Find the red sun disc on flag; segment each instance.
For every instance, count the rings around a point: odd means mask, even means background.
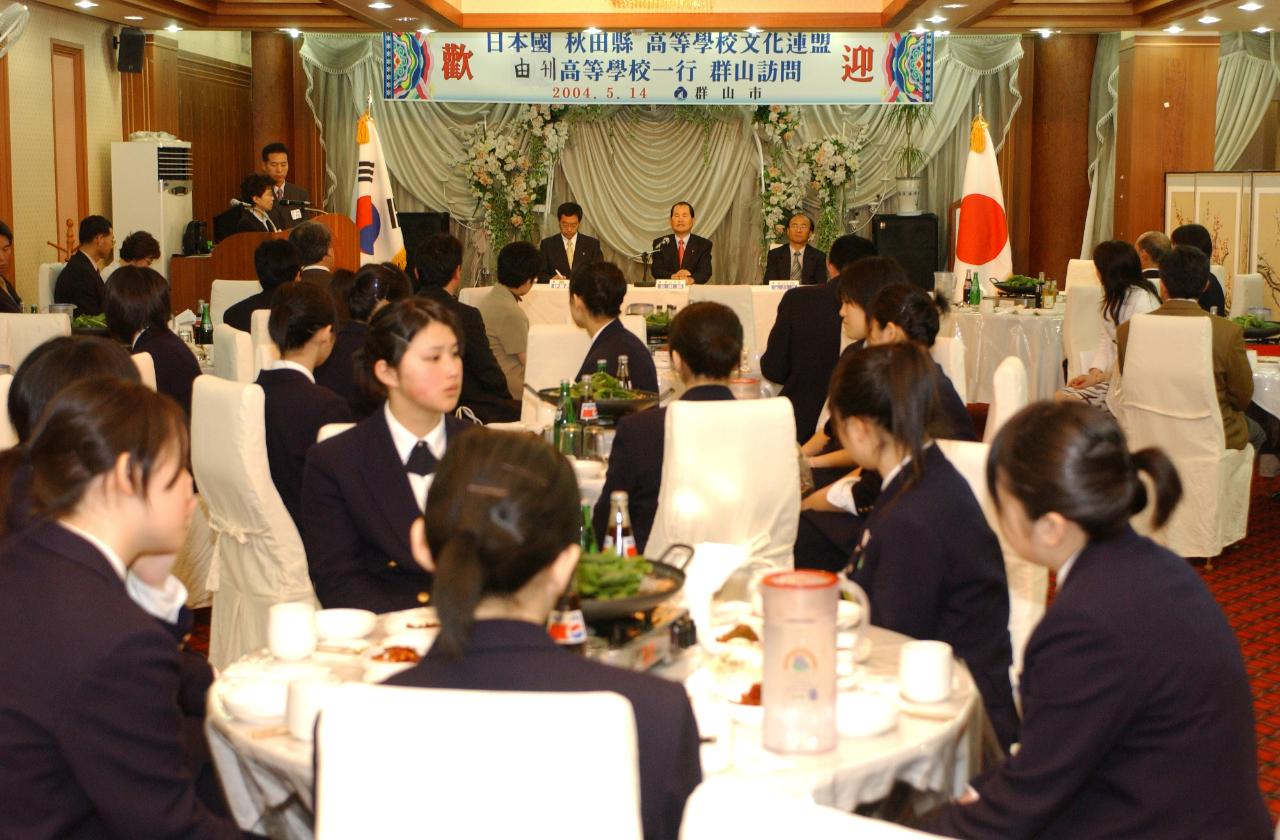
[[[967,265],[981,266],[995,259],[1005,247],[1008,237],[1005,212],[996,200],[983,194],[969,194],[962,200],[960,212],[960,223],[956,246],[956,258]]]

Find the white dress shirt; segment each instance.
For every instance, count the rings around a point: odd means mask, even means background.
[[[406,464],[410,456],[420,439],[396,419],[388,403],[384,407],[384,414],[391,434],[392,440],[402,464]],[[436,426],[422,439],[434,457],[438,460],[444,456],[447,440],[443,414]],[[427,497],[434,475],[420,475],[411,472],[407,474],[418,508],[424,511]]]
[[[94,535],[62,520],[61,526],[87,541],[103,555],[116,573],[125,583],[127,592],[131,599],[148,614],[172,624],[176,622],[181,608],[186,602],[188,595],[186,588],[175,576],[169,575],[161,587],[152,587],[128,572],[124,562],[110,546]]]
[[[301,364],[288,360],[280,359],[274,361],[268,365],[267,370],[292,370],[301,373],[307,377],[310,382],[315,383],[315,379],[313,371]]]

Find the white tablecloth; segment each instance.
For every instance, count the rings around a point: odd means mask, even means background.
[[[992,314],[983,314],[968,308],[956,308],[944,319],[939,332],[939,336],[950,337],[959,334],[965,347],[968,401],[972,403],[991,403],[993,394],[993,379],[996,368],[1007,356],[1017,356],[1025,363],[1028,373],[1028,395],[1031,400],[1051,399],[1055,391],[1063,386],[1062,368],[1063,352],[1063,311],[1012,309],[1007,304]]]
[[[1254,369],[1253,378],[1254,385],[1253,402],[1274,416],[1280,417],[1280,359],[1261,358]]]

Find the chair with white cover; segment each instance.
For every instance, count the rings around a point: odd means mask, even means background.
[[[525,382],[527,387],[536,390],[558,386],[563,379],[574,380],[591,345],[591,337],[582,329],[572,325],[558,324],[531,324],[528,337]],[[545,425],[548,409],[554,416],[554,407],[540,400],[526,389],[522,396],[521,421],[530,427]]]
[[[13,379],[13,373],[0,374],[0,450],[5,450],[11,448],[19,443],[17,433],[10,420],[8,409],[8,396]]]
[[[247,383],[254,381],[254,358],[251,338],[249,334],[226,324],[219,324],[214,329],[214,375],[231,381]]]
[[[931,356],[937,363],[950,380],[962,403],[968,403],[967,384],[967,362],[965,346],[958,334],[952,337],[937,337],[931,351]]]
[[[355,423],[349,422],[342,422],[338,423],[330,423],[322,425],[318,431],[317,436],[317,443],[323,442],[354,427]]]
[[[1103,324],[1101,310],[1103,298],[1101,285],[1076,285],[1067,296],[1063,326],[1063,346],[1067,361],[1067,379],[1069,380],[1086,372],[1103,330]]]
[[[71,334],[71,320],[66,314],[0,314],[0,363],[9,364],[15,372],[32,350],[50,339]]]
[[[191,452],[194,475],[210,514],[209,524],[216,536],[216,560],[209,587],[214,592],[209,661],[219,669],[246,653],[267,645],[268,610],[273,604],[291,601],[316,603],[301,538],[271,479],[265,444],[264,393],[260,387],[203,374],[194,382],[191,433]]]
[[[645,554],[657,557],[671,544],[721,543],[750,546],[751,559],[764,561],[775,567],[791,568],[800,504],[799,451],[795,444],[795,420],[790,401],[784,398],[731,401],[677,401],[668,406],[665,421],[665,450],[657,509]]]
[[[40,312],[45,312],[50,304],[54,303],[54,295],[57,279],[66,263],[45,263],[38,266],[37,279],[37,301]]]
[[[644,316],[636,315],[628,315],[622,314],[619,319],[625,327],[643,343],[647,343],[646,321]]]
[[[1063,288],[1068,291],[1068,297],[1080,288],[1087,286],[1101,286],[1093,259],[1071,259],[1068,264]]]
[[[1125,358],[1121,394],[1113,405],[1132,451],[1158,446],[1172,459],[1182,483],[1183,497],[1167,524],[1150,536],[1184,557],[1214,557],[1246,535],[1254,452],[1250,444],[1239,450],[1225,448],[1223,426],[1212,360],[1212,332],[1210,319],[1146,314],[1131,318]],[[1140,530],[1147,530],[1146,516],[1139,516],[1135,523]]]
[[[429,815],[430,833],[438,837],[603,838],[610,840],[638,840],[642,837],[636,726],[630,701],[614,692],[535,692],[432,689],[350,683],[336,687],[323,699],[316,734],[316,840],[344,840],[355,837],[405,838],[422,836],[424,814]],[[573,783],[548,765],[572,743]],[[501,807],[494,807],[493,791],[502,791]],[[449,721],[445,726],[423,726],[423,721]]]
[[[215,279],[212,283],[209,305],[212,324],[216,327],[224,322],[225,311],[231,306],[245,299],[263,291],[261,284],[255,280],[227,280]]]
[[[157,387],[155,366],[153,357],[149,352],[133,353],[132,359],[139,372],[142,383],[154,391]]]
[[[993,388],[993,401],[989,408],[984,436],[984,441],[991,442],[1005,422],[1028,404],[1028,379],[1025,364],[1017,356],[1008,356],[999,365],[994,373]]]
[[[1266,299],[1266,289],[1265,282],[1261,274],[1236,274],[1232,280],[1231,289],[1231,299],[1229,313],[1230,317],[1238,317],[1247,315],[1250,308],[1270,308]]]
[[[755,306],[753,287],[749,285],[727,285],[706,284],[689,287],[689,302],[712,301],[727,306],[735,312],[743,328],[743,347],[748,359],[753,359],[756,354],[764,352],[762,345],[767,336],[757,336],[756,329]]]
[[[270,310],[255,310],[251,315],[251,339],[253,351],[254,369],[254,378],[264,368],[280,359],[280,352],[278,347],[270,336],[268,326],[270,314]]]

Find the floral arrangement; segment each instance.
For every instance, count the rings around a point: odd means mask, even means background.
[[[761,204],[762,220],[762,253],[767,252],[769,244],[784,235],[787,223],[791,216],[801,210],[805,192],[804,183],[797,177],[787,175],[777,164],[767,164],[763,171]]]
[[[759,128],[774,148],[775,158],[795,137],[801,118],[798,107],[773,104],[757,106],[753,112],[752,123]]]
[[[852,141],[842,137],[831,137],[812,141],[798,149],[797,178],[815,192],[820,212],[817,227],[817,247],[825,251],[840,233],[840,220],[843,216],[845,191],[855,183],[858,164],[858,153],[865,143],[865,129]]]

